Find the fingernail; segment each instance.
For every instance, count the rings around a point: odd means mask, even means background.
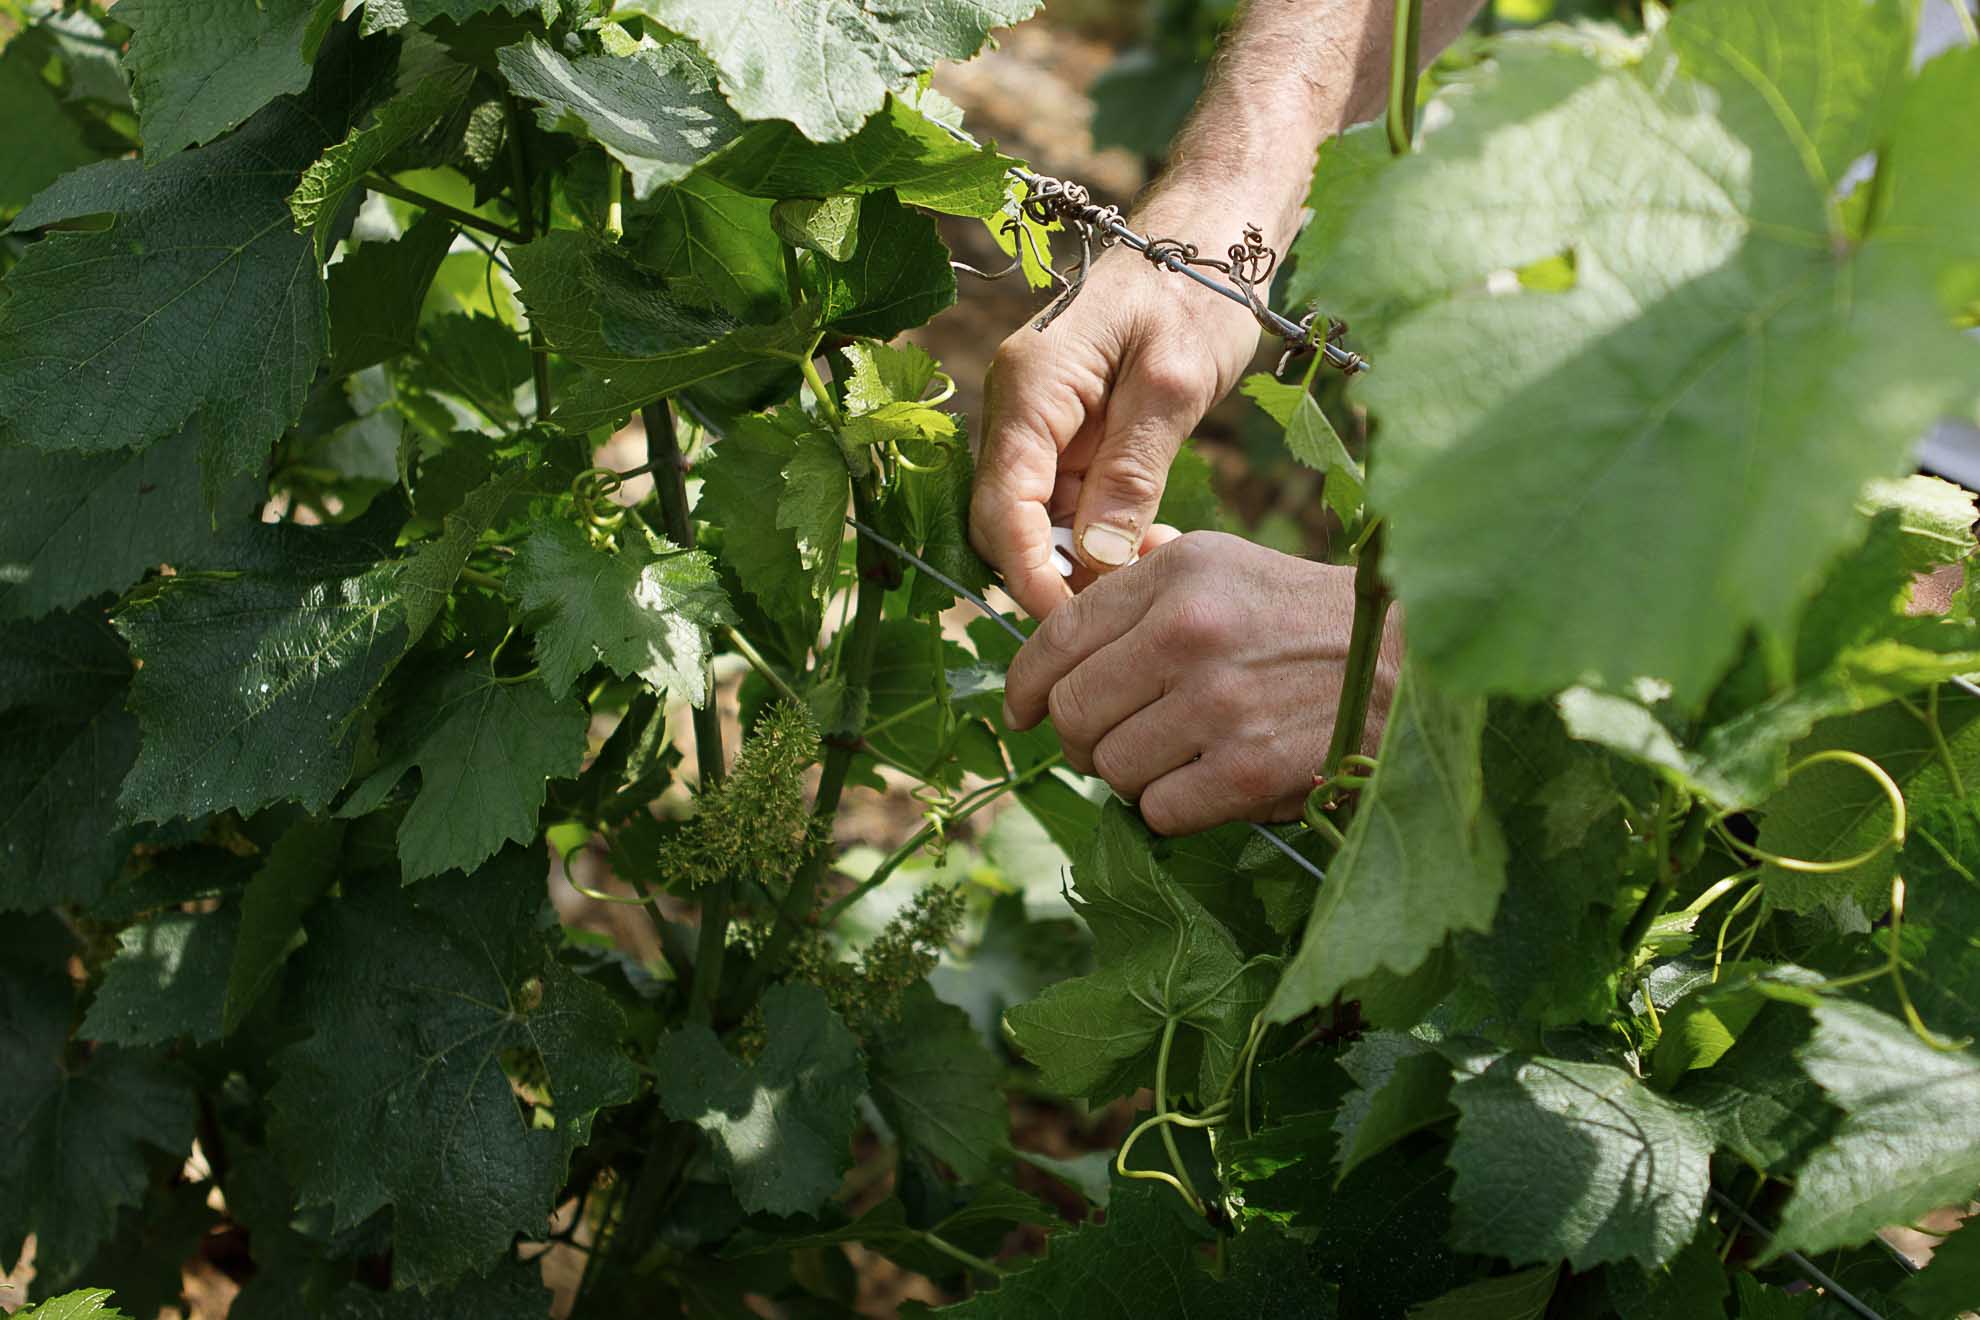
[[[1083,533],[1080,542],[1083,555],[1089,562],[1113,568],[1121,567],[1129,562],[1135,552],[1135,542],[1131,537],[1116,529],[1100,525],[1089,525]]]

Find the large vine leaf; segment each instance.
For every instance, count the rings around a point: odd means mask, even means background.
[[[55,231],[29,247],[0,288],[0,434],[50,452],[141,448],[178,432],[197,414],[202,423],[202,457],[210,493],[225,473],[258,471],[271,445],[299,414],[327,344],[327,296],[311,241],[294,232],[286,198],[301,174],[350,122],[352,86],[364,84],[375,55],[361,52],[353,59],[325,57],[310,95],[278,99],[222,142],[147,166],[132,160],[105,161],[64,177],[16,218],[17,229],[102,213],[112,217],[107,228]]]
[[[1511,45],[1446,98],[1451,122],[1427,136],[1419,154],[1384,169],[1310,286],[1350,319],[1385,324],[1362,393],[1382,419],[1370,497],[1394,522],[1387,566],[1410,613],[1412,653],[1458,688],[1541,695],[1591,677],[1612,688],[1640,674],[1668,680],[1681,702],[1701,698],[1751,627],[1784,639],[1819,573],[1852,534],[1847,508],[1867,479],[1901,472],[1923,428],[1980,388],[1980,353],[1954,333],[1931,277],[1959,239],[1949,217],[1980,203],[1980,150],[1968,125],[1951,135],[1920,111],[1878,136],[1890,105],[1903,101],[1910,9],[1902,1],[1747,4],[1687,4],[1639,67],[1606,71],[1591,57],[1560,46]],[[1835,198],[1845,154],[1874,139],[1887,147],[1878,185],[1900,198],[1854,234]],[[1942,60],[1917,87],[1940,110],[1980,89],[1980,62],[1963,55]],[[1562,257],[1573,269],[1567,289],[1502,277]],[[1908,199],[1915,186],[1949,209],[1934,219]]]
[[[256,493],[252,481],[229,482],[212,508],[202,496],[197,457],[202,440],[195,424],[146,450],[52,455],[24,447],[0,448],[0,617],[34,617],[74,605],[101,592],[122,590],[162,563],[181,571],[203,567],[220,547],[216,527],[242,522]]]
[[[0,968],[0,1053],[8,1062],[0,1072],[0,1252],[0,1266],[12,1271],[22,1239],[31,1232],[37,1238],[36,1273],[49,1283],[70,1278],[115,1231],[118,1210],[139,1205],[148,1183],[147,1151],[181,1157],[190,1147],[196,1110],[191,1092],[179,1076],[152,1056],[111,1046],[98,1049],[82,1062],[67,1057],[74,994],[65,970],[46,953],[12,947]],[[19,930],[18,935],[61,941],[59,926]]]
[[[1460,1115],[1449,1162],[1456,1172],[1454,1240],[1461,1246],[1523,1263],[1566,1259],[1579,1271],[1601,1262],[1631,1259],[1655,1268],[1675,1257],[1691,1239],[1709,1190],[1712,1131],[1698,1114],[1654,1092],[1636,1074],[1616,1065],[1515,1055],[1460,1056],[1451,1098]]]
[[[744,1210],[786,1215],[816,1211],[835,1192],[851,1159],[851,1141],[857,1121],[856,1105],[867,1080],[857,1042],[818,989],[803,983],[773,987],[761,999],[767,1039],[760,1056],[747,1066],[726,1051],[711,1029],[697,1023],[683,1026],[661,1039],[655,1056],[660,1105],[672,1117],[696,1124],[706,1135]]]
[[[1980,1186],[1980,1133],[1972,1119],[1980,1107],[1980,1060],[1969,1050],[1939,1051],[1918,1038],[1903,1021],[1858,1003],[1827,999],[1813,1005],[1814,1031],[1798,1053],[1804,1071],[1844,1113],[1839,1127],[1803,1164],[1767,1254],[1793,1249],[1808,1252],[1865,1241],[1886,1225],[1906,1222],[1936,1207],[1967,1202]]]
[[[1093,974],[1060,983],[1005,1015],[1017,1045],[1040,1069],[1048,1087],[1099,1102],[1154,1083],[1165,1033],[1176,1036],[1167,1074],[1173,1087],[1212,1098],[1223,1094],[1251,1026],[1273,984],[1274,968],[1257,960],[1246,960],[1229,931],[1173,880],[1152,851],[1152,837],[1130,809],[1112,800],[1103,810],[1089,849],[1075,866],[1073,905],[1094,932],[1098,964]]]
[[[883,0],[853,5],[845,0],[800,0],[768,6],[748,0],[635,0],[630,6],[698,43],[720,71],[722,92],[746,119],[788,119],[814,142],[833,142],[851,136],[885,101],[887,93],[943,60],[969,59],[985,43],[992,28],[1019,22],[1038,9],[1038,0]]]
[[[115,620],[140,662],[129,704],[145,732],[141,752],[121,792],[122,808],[133,819],[160,821],[235,807],[250,812],[275,801],[294,800],[318,811],[350,776],[358,713],[409,644],[395,564],[375,562],[385,545],[345,529],[259,528],[245,541],[253,558],[244,572],[181,575],[157,581],[128,598]]]
[[[597,548],[568,518],[537,523],[519,549],[509,580],[526,611],[546,611],[546,621],[538,628],[535,653],[548,689],[561,695],[598,660],[622,676],[638,675],[658,692],[701,705],[706,699],[704,668],[710,653],[709,630],[732,620],[728,604],[707,556],[698,551],[641,543],[637,529],[625,531],[617,550]]]
[[[401,888],[395,876],[347,883],[343,900],[319,908],[309,921],[299,1004],[311,1037],[277,1055],[270,1137],[294,1177],[302,1202],[330,1206],[339,1231],[392,1204],[395,1282],[424,1290],[486,1268],[518,1234],[542,1231],[574,1150],[588,1141],[595,1112],[634,1097],[637,1075],[620,1048],[624,1019],[605,993],[562,966],[539,916],[545,901],[543,856],[535,849],[514,849],[466,879]],[[528,1104],[512,1088],[511,1067]]]
[[[570,60],[534,36],[497,52],[501,73],[515,93],[540,103],[536,120],[545,130],[583,135],[598,143],[626,169],[635,198],[646,199],[660,186],[684,178],[697,163],[732,141],[743,125],[716,89],[714,72],[688,43],[673,43],[640,49],[626,57],[588,56]]]
[[[1401,678],[1384,733],[1377,768],[1312,910],[1305,934],[1268,1011],[1274,1021],[1287,1021],[1317,1004],[1325,1004],[1350,983],[1381,970],[1404,975],[1416,969],[1452,932],[1488,930],[1506,884],[1504,840],[1486,803],[1479,751],[1487,713],[1482,699],[1450,696],[1412,665]]]
[[[789,292],[782,247],[772,226],[773,203],[740,192],[700,171],[676,184],[659,190],[646,208],[648,219],[630,239],[642,264],[668,278],[685,298],[691,294],[747,322],[772,322],[789,311]]]
[[[337,16],[340,0],[127,0],[115,17],[134,29],[124,62],[129,71],[146,161],[156,162],[187,147],[209,141],[241,123],[278,96],[302,91],[309,84],[316,48]]]

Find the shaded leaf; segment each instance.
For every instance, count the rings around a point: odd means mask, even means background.
[[[129,0],[115,17],[134,29],[126,57],[147,161],[155,162],[185,148],[211,140],[244,121],[279,95],[300,92],[309,84],[315,48],[337,15],[337,0]]]
[[[873,1032],[868,1042],[870,1083],[876,1104],[903,1141],[945,1162],[963,1183],[981,1183],[1010,1159],[1010,1116],[1000,1086],[1004,1065],[987,1050],[966,1013],[937,999],[925,981],[912,986],[903,998],[900,1017]]]

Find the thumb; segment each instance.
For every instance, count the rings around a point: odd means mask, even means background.
[[[1203,408],[1191,384],[1145,368],[1124,378],[1108,401],[1103,433],[1084,476],[1074,524],[1075,542],[1082,558],[1095,572],[1104,573],[1128,564],[1143,546],[1164,492],[1168,471],[1188,432],[1200,418]]]

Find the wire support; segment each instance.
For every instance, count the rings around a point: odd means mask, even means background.
[[[1033,325],[1043,332],[1079,296],[1098,246],[1102,250],[1119,244],[1138,252],[1158,268],[1185,276],[1203,287],[1247,308],[1263,330],[1286,341],[1286,351],[1276,368],[1281,375],[1294,354],[1317,350],[1327,364],[1351,375],[1370,370],[1372,363],[1339,344],[1348,327],[1337,319],[1320,322],[1316,312],[1295,321],[1271,308],[1259,291],[1269,280],[1278,258],[1257,227],[1248,224],[1239,243],[1229,246],[1222,258],[1201,255],[1197,245],[1176,239],[1147,237],[1130,227],[1117,206],[1096,204],[1086,186],[1014,166],[1006,172],[1025,186],[1021,217],[1013,216],[1004,224],[1003,234],[1028,247],[1062,292]],[[1024,219],[1045,227],[1057,222],[1080,236],[1081,255],[1069,276],[1043,261]],[[961,271],[986,280],[999,279],[1019,269],[1021,256],[1000,272],[986,272],[962,263],[952,263]],[[983,146],[960,129],[944,124],[944,129],[958,141],[980,151]]]

